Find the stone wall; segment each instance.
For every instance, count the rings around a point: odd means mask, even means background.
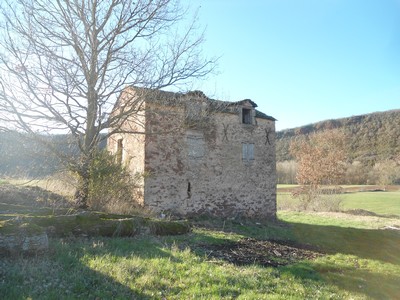
[[[171,106],[157,101],[147,101],[142,113],[132,116],[131,122],[125,122],[122,129],[139,132],[139,134],[115,134],[108,142],[108,149],[113,153],[118,153],[119,146],[123,146],[121,161],[128,166],[132,174],[144,174],[136,201],[155,212],[170,212],[184,215],[197,214],[209,214],[223,216],[243,216],[257,218],[276,218],[275,127],[274,121],[257,117],[250,101],[241,101],[245,111],[234,107],[223,107],[217,112],[210,112],[208,98],[193,94],[183,102],[170,101]],[[252,113],[249,119],[253,124],[244,124],[244,111]],[[192,109],[188,109],[191,103],[196,104]]]
[[[261,218],[274,218],[276,213],[276,182],[275,159],[275,128],[274,121],[257,118],[255,125],[242,124],[240,114],[224,113],[220,112],[212,114],[206,122],[200,122],[200,126],[185,126],[184,110],[175,107],[168,112],[164,112],[164,116],[154,113],[146,115],[146,123],[149,128],[149,132],[164,132],[163,134],[146,135],[145,168],[150,174],[145,180],[144,198],[146,206],[157,212],[166,211],[184,214],[197,214],[202,213],[225,216],[243,216]],[[254,159],[243,159],[243,149],[254,154]]]
[[[139,176],[145,174],[145,130],[145,117],[144,113],[145,105],[142,104],[143,111],[128,118],[121,126],[121,131],[126,131],[126,133],[119,133],[113,135],[108,139],[107,150],[116,155],[120,150],[121,162],[124,166],[127,166],[132,176],[137,176],[138,180],[137,187],[134,192],[135,199],[131,199],[141,205],[144,205],[144,181],[143,176]],[[134,131],[137,134],[133,134]]]

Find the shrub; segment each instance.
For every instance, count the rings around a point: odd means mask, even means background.
[[[297,167],[297,163],[293,160],[289,161],[277,162],[276,169],[277,167],[277,176],[278,184],[293,184],[297,183],[296,179]]]
[[[115,156],[104,150],[98,152],[92,161],[90,169],[89,197],[88,202],[89,206],[93,209],[114,213],[128,214],[136,211],[139,207],[136,197],[139,186],[139,182],[141,179],[141,175],[131,176],[126,167],[125,167],[117,162]]]
[[[313,211],[326,212],[335,212],[340,211],[341,201],[342,203],[341,192],[342,194],[341,188],[329,187],[307,186],[302,186],[301,188],[295,191],[292,195],[293,197],[298,199],[300,201],[297,205],[298,210],[305,211],[309,210]]]
[[[319,196],[313,200],[310,204],[309,209],[313,211],[324,212],[337,212],[341,211],[341,207],[342,199],[340,191],[339,191],[335,189],[327,189],[317,195]]]
[[[292,197],[294,196],[290,193],[279,193],[278,196],[277,206],[278,210],[298,211],[300,210],[300,203],[298,198]]]

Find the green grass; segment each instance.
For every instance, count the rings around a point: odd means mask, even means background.
[[[142,235],[131,238],[67,238],[50,240],[50,251],[47,255],[34,257],[0,257],[0,298],[9,299],[400,299],[400,232],[395,230],[382,230],[387,226],[400,226],[400,218],[369,216],[358,216],[341,213],[326,213],[279,211],[277,223],[258,223],[242,220],[198,219],[192,233],[183,235],[162,237]],[[277,240],[306,245],[326,254],[312,261],[301,261],[291,265],[275,268],[256,265],[237,266],[222,260],[208,257],[199,245],[225,243],[231,241],[237,241],[244,237]],[[396,200],[397,192],[345,194],[344,203],[348,209],[366,209],[383,215],[398,214],[399,204]]]
[[[298,224],[306,224],[324,226],[331,226],[347,228],[368,229],[375,230],[382,229],[389,226],[400,226],[400,219],[376,217],[362,216],[358,216],[349,214],[341,213],[329,213],[307,212],[300,212],[282,211],[278,213],[280,217],[288,222],[292,222]]]
[[[375,213],[375,214],[387,216],[396,216],[400,217],[400,191],[391,191],[389,192],[381,191],[375,192],[355,192],[342,194],[338,196],[342,201],[340,209],[344,211],[359,209]],[[278,208],[280,204],[285,207],[297,207],[300,199],[292,197],[290,192],[279,192],[279,188],[291,188],[293,185],[278,185],[278,192],[277,196]],[[359,187],[362,191],[363,186],[343,186],[344,188]]]
[[[378,230],[355,221],[335,219],[323,214],[280,212],[280,223],[262,224],[215,220],[208,221],[213,229],[195,228],[191,234],[164,237],[142,236],[132,238],[52,239],[50,255],[27,258],[0,258],[0,294],[6,299],[163,299],[348,299],[395,299],[400,293],[400,258],[397,253],[400,248],[400,236],[398,232]],[[207,243],[221,243],[238,240],[243,237],[252,237],[261,239],[290,240],[294,242],[312,245],[328,254],[313,261],[302,261],[292,265],[276,268],[262,267],[257,265],[237,266],[221,260],[211,259],[202,251],[197,250],[196,245]]]
[[[277,184],[277,189],[286,188],[292,188],[299,187],[299,185],[297,184]]]
[[[377,214],[388,215],[395,215],[400,216],[400,192],[364,192],[360,193],[351,193],[343,195],[343,201],[342,206],[344,210],[357,209],[362,209],[373,212]]]

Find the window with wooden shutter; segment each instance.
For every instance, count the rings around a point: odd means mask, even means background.
[[[254,144],[250,143],[243,143],[242,146],[242,157],[243,161],[250,161],[254,160]]]

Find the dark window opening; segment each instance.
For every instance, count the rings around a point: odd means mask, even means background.
[[[242,111],[242,123],[245,124],[252,124],[252,122],[251,109],[249,109],[243,108]]]

